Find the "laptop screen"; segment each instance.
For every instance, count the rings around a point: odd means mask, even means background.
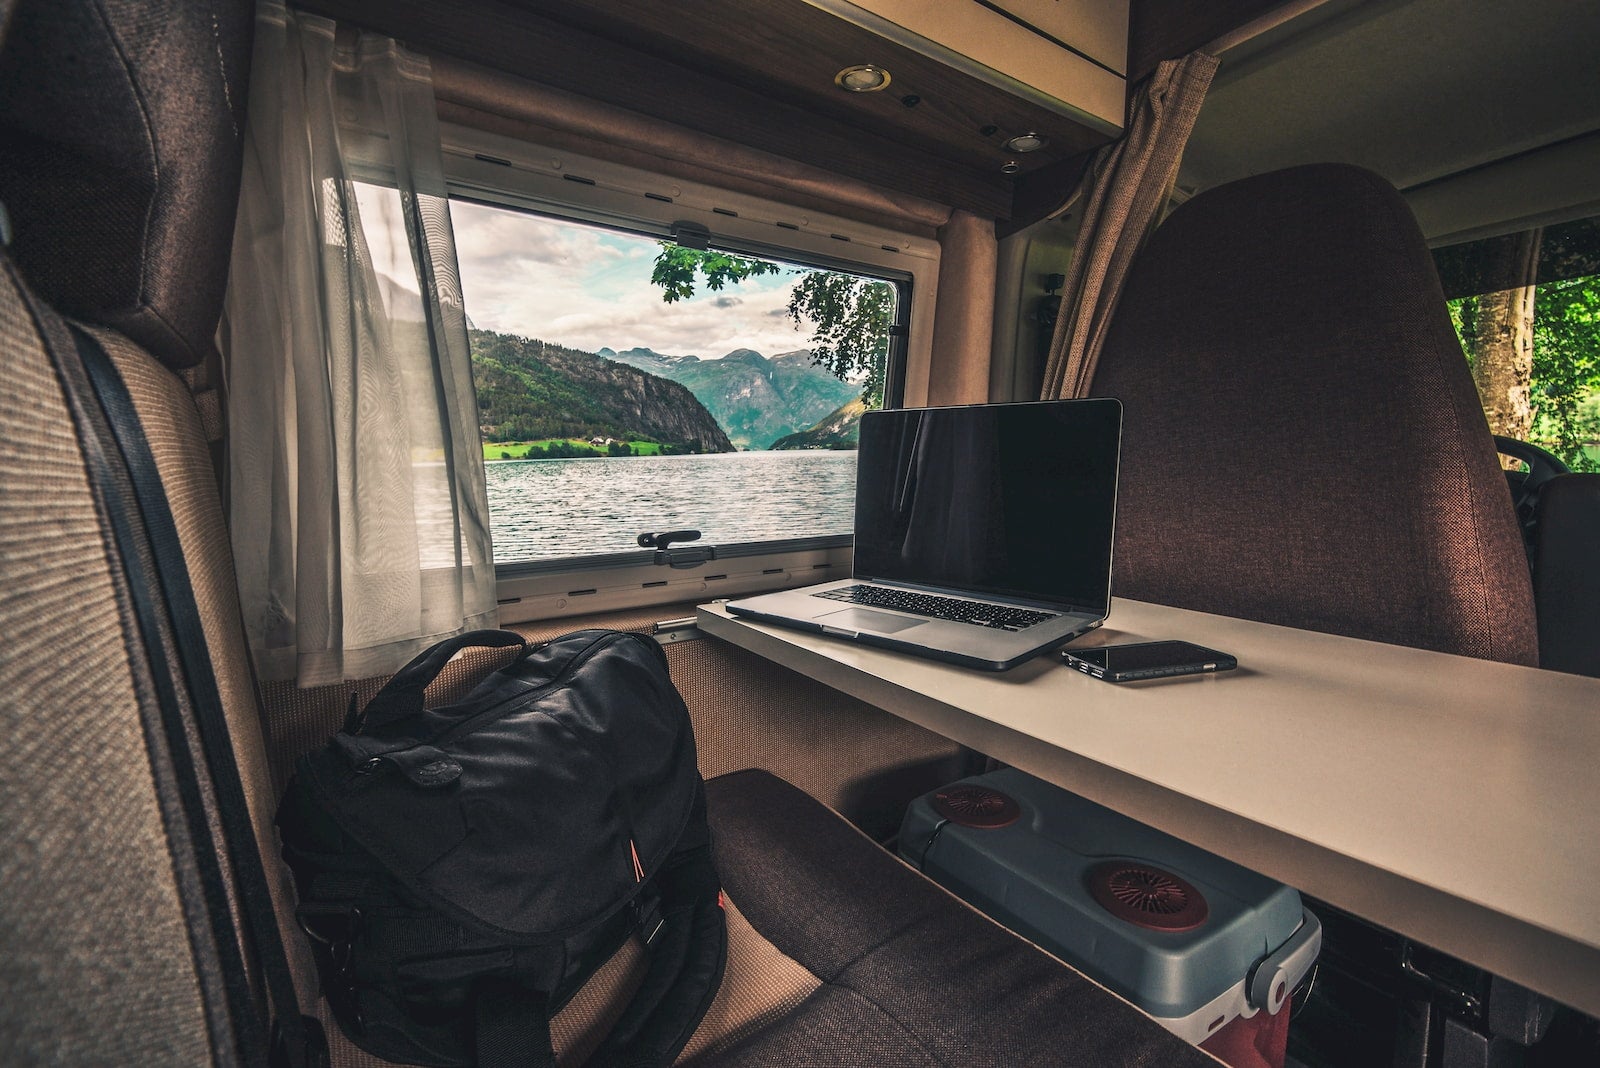
[[[858,457],[854,562],[855,577],[1038,601],[1104,614],[1108,608],[1122,407],[1113,398],[870,412],[862,418]]]

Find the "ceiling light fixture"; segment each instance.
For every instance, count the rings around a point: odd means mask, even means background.
[[[875,92],[883,89],[890,84],[891,76],[887,70],[872,64],[864,64],[848,67],[838,72],[834,79],[834,84],[847,91],[857,93]]]
[[[1009,151],[1019,153],[1026,153],[1035,151],[1045,146],[1048,142],[1045,138],[1033,132],[1029,132],[1013,137],[1004,143],[1003,147]]]

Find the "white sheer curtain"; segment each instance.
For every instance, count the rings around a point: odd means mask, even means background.
[[[335,24],[266,2],[258,9],[244,175],[221,341],[227,367],[230,519],[246,626],[262,677],[315,685],[389,672],[428,644],[461,630],[494,625],[495,596],[485,483],[463,307],[428,63],[384,37],[335,35]]]

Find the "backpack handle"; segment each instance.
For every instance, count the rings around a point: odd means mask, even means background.
[[[495,648],[520,647],[519,657],[527,651],[527,641],[520,634],[505,630],[485,629],[462,633],[432,646],[414,658],[398,671],[367,704],[359,717],[354,717],[346,729],[350,733],[358,733],[366,725],[376,725],[419,713],[425,708],[424,692],[454,656],[464,649],[478,647]]]

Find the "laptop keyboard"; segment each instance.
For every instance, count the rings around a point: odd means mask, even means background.
[[[875,586],[854,585],[812,594],[817,597],[866,606],[909,612],[939,619],[1011,631],[1019,631],[1053,618],[1056,614]]]

